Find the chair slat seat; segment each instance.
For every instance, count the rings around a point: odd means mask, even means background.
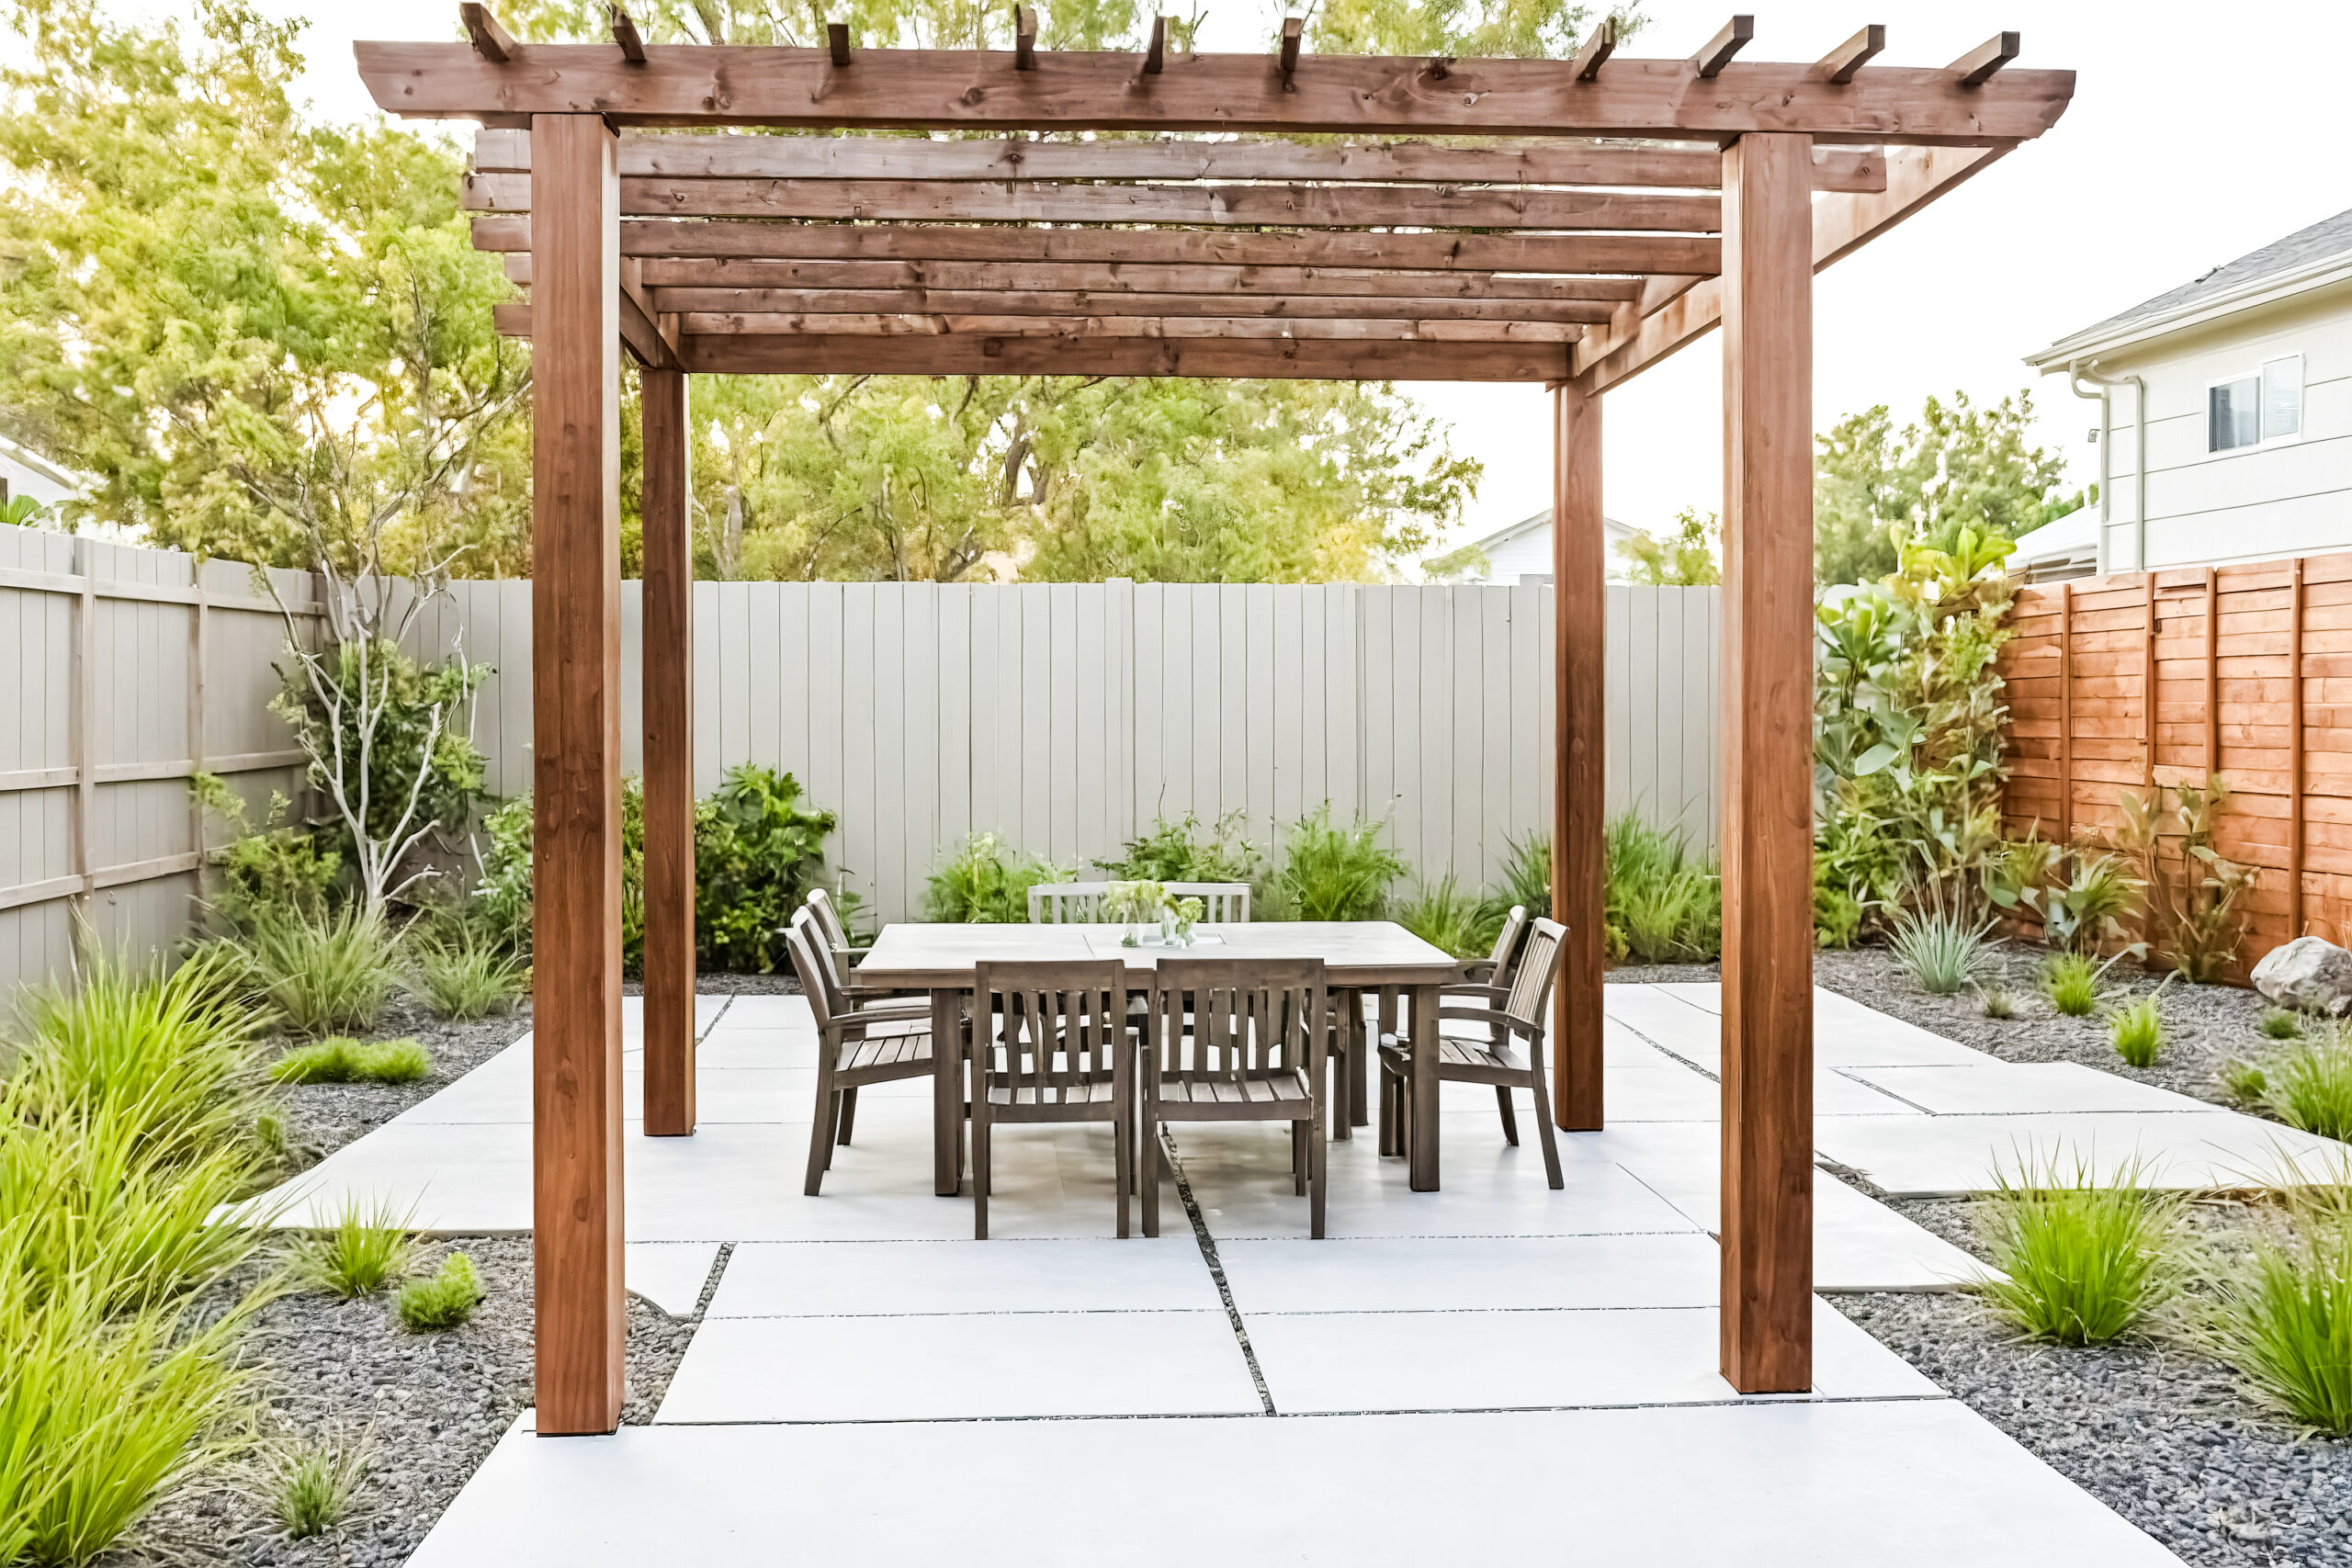
[[[841,1056],[837,1072],[844,1076],[872,1069],[919,1065],[927,1072],[933,1058],[932,1041],[928,1029],[917,1033],[895,1033],[849,1043]]]
[[[1508,1045],[1441,1036],[1439,1056],[1442,1077],[1463,1081],[1503,1081],[1516,1084],[1526,1079],[1529,1069],[1526,1061]],[[1392,1072],[1410,1072],[1410,1048],[1393,1036],[1384,1037],[1381,1051],[1384,1066]],[[1496,1074],[1493,1080],[1476,1075]]]
[[[1067,1107],[1075,1111],[1117,1103],[1119,1088],[1107,1078],[1084,1082],[1064,1085],[1035,1085],[994,1087],[989,1089],[986,1097],[991,1108],[1017,1108],[1048,1112],[1056,1107]]]
[[[1155,1097],[1164,1119],[1186,1119],[1186,1114],[1225,1106],[1257,1106],[1279,1102],[1304,1102],[1312,1099],[1312,1090],[1303,1068],[1263,1076],[1252,1076],[1233,1079],[1219,1077],[1193,1080],[1162,1079]]]

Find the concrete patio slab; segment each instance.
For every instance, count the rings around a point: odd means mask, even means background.
[[[1817,1068],[1882,1066],[1964,1066],[1992,1061],[1986,1055],[1871,1009],[1840,994],[1815,987],[1815,1053]],[[1692,982],[1604,986],[1604,1010],[1662,1048],[1711,1072],[1720,1069],[1720,984]],[[1700,1016],[1696,1023],[1672,1009],[1676,1005]],[[1647,998],[1635,994],[1644,991],[1657,993]]]
[[[1222,1300],[1193,1235],[1187,1228],[1161,1238],[842,1243],[765,1243],[739,1245],[706,1315],[717,1318],[967,1313],[1170,1311],[1223,1312]]]
[[[1719,1313],[1711,1305],[1680,1308],[1396,1313],[1244,1313],[1244,1322],[1276,1410],[1283,1414],[1509,1409],[1713,1402],[1740,1398],[1719,1371]],[[1815,1395],[1835,1398],[1940,1398],[1938,1386],[1818,1298],[1814,1303]]]
[[[411,1560],[411,1568],[571,1568],[680,1562],[704,1568],[773,1568],[782,1542],[802,1560],[903,1568],[976,1561],[973,1529],[1044,1475],[1090,1478],[1054,1493],[1057,1528],[1024,1536],[1018,1557],[1027,1568],[1097,1568],[1109,1544],[1136,1568],[1184,1568],[1231,1561],[1343,1565],[1547,1561],[1559,1555],[1566,1528],[1580,1561],[1655,1568],[2177,1568],[2178,1560],[1955,1401],[1801,1403],[1464,1416],[1160,1421],[628,1428],[613,1437],[539,1441],[519,1422]],[[1214,1507],[1166,1507],[1170,1482],[1212,1452],[1224,1473],[1279,1477],[1282,1484],[1226,1489]],[[1573,1520],[1525,1500],[1556,1496],[1573,1477]],[[1399,1484],[1450,1506],[1399,1506]],[[921,1506],[910,1506],[909,1476],[922,1476]]]
[[[1263,1407],[1227,1314],[1214,1311],[964,1314],[933,1315],[729,1318],[703,1322],[656,1416],[657,1424],[822,1421],[961,1420],[1044,1416],[1250,1414]]]
[[[2120,1112],[2001,1116],[1977,1115],[1917,1118],[1844,1118],[1823,1121],[1815,1135],[1822,1152],[1897,1196],[1963,1195],[1993,1190],[1997,1169],[2017,1173],[2021,1160],[2041,1168],[2054,1159],[2070,1174],[2079,1160],[2100,1184],[2117,1183],[2136,1164],[2142,1181],[2165,1189],[2191,1190],[2262,1185],[2280,1169],[2282,1156],[2295,1157],[2312,1169],[2352,1154],[2346,1145],[2234,1112],[2211,1109],[2196,1112]]]
[[[673,1319],[692,1316],[720,1251],[718,1243],[629,1242],[624,1247],[626,1289],[642,1297]]]
[[[1964,1066],[1883,1066],[1842,1068],[1842,1074],[1937,1115],[2021,1114],[2057,1112],[2163,1111],[2208,1112],[2215,1109],[2211,1103],[2073,1062],[2017,1064],[1989,1059],[1983,1064]]]
[[[1604,1308],[1713,1306],[1718,1299],[1720,1258],[1715,1242],[1702,1234],[1682,1233],[1565,1237],[1336,1239],[1319,1243],[1291,1240],[1219,1240],[1217,1253],[1237,1309],[1245,1314],[1347,1312],[1460,1312],[1478,1309]]]

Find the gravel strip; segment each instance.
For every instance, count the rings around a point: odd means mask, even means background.
[[[440,1020],[417,1001],[403,999],[390,1007],[376,1027],[357,1036],[368,1043],[413,1037],[430,1055],[433,1071],[424,1079],[406,1085],[346,1084],[289,1085],[279,1091],[294,1159],[293,1169],[305,1168],[335,1149],[356,1139],[445,1088],[514,1043],[530,1026],[530,1008],[526,998],[515,1011],[469,1022]],[[266,1053],[274,1057],[301,1043],[289,1040],[272,1043]]]

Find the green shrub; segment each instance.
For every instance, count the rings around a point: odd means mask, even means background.
[[[438,1271],[431,1278],[410,1280],[401,1287],[395,1301],[400,1325],[411,1333],[442,1332],[459,1326],[469,1320],[483,1294],[473,1265],[463,1252],[453,1252],[445,1259]]]
[[[333,1037],[288,1051],[271,1068],[272,1078],[280,1083],[311,1085],[364,1083],[397,1085],[420,1081],[432,1073],[430,1055],[413,1038],[368,1044],[347,1037]]]
[[[2074,952],[2053,954],[2044,965],[2040,978],[2043,993],[2061,1014],[2075,1017],[2087,1016],[2097,1004],[2102,970],[2089,956]]]
[[[2268,1039],[2275,1041],[2284,1041],[2301,1038],[2302,1034],[2301,1020],[2295,1012],[2282,1008],[2271,1007],[2264,1010],[2257,1022],[2259,1032]]]
[[[529,963],[510,951],[468,930],[451,935],[424,939],[414,945],[415,969],[414,987],[437,1015],[449,1020],[474,1020],[511,1010],[529,986]]]
[[[1979,1205],[1978,1225],[1995,1263],[2007,1277],[1981,1287],[1993,1305],[2034,1337],[2070,1344],[2102,1343],[2129,1333],[2176,1291],[2179,1277],[2178,1197],[2145,1191],[2138,1168],[2126,1169],[2111,1183],[2096,1186],[2086,1167],[2063,1172],[2053,1162],[2040,1168],[2021,1166],[2015,1179],[2001,1172],[1997,1193]]]
[[[472,911],[493,939],[524,954],[530,951],[533,913],[533,845],[535,827],[533,801],[527,795],[510,799],[485,816],[482,821],[481,879],[473,890]]]
[[[400,966],[396,939],[385,920],[348,907],[340,912],[316,917],[266,921],[254,930],[245,944],[253,989],[279,1013],[289,1029],[304,1034],[323,1034],[334,1030],[368,1028],[379,1019],[399,983]]]
[[[190,790],[202,806],[227,822],[232,835],[229,844],[212,851],[209,858],[222,874],[209,907],[235,931],[249,932],[263,924],[290,918],[315,919],[324,916],[341,872],[342,857],[330,836],[288,823],[292,805],[285,795],[274,791],[263,826],[254,827],[246,802],[219,775],[200,772],[191,778]]]
[[[1895,916],[1890,950],[1920,987],[1931,995],[1953,995],[1969,987],[1990,961],[1990,923],[1973,920],[1957,907],[1936,906],[1923,910],[1905,910]]]
[[[1328,800],[1298,819],[1283,836],[1282,863],[1271,875],[1265,901],[1267,918],[1317,921],[1357,921],[1381,919],[1386,911],[1391,886],[1408,873],[1404,861],[1379,842],[1385,823],[1359,818],[1347,826],[1334,825]]]
[[[2155,1065],[2165,1041],[2157,995],[2149,994],[2116,1008],[2110,1017],[2110,1039],[2117,1052],[2128,1065],[2143,1070]]]
[[[1027,892],[1032,886],[1074,880],[1072,871],[1049,861],[1014,855],[994,833],[976,833],[963,842],[927,879],[924,908],[928,920],[964,923],[1021,923],[1028,920]]]
[[[1721,945],[1721,892],[1719,876],[1713,863],[1691,852],[1679,831],[1650,826],[1631,811],[1610,821],[1604,830],[1604,917],[1610,948],[1639,964],[1707,960],[1718,956]]]
[[[1260,875],[1264,856],[1241,835],[1246,813],[1238,808],[1217,817],[1205,829],[1192,811],[1178,819],[1159,818],[1146,834],[1125,842],[1120,858],[1094,862],[1112,880],[1162,883],[1180,882],[1251,883]]]
[[[705,967],[728,972],[771,972],[784,956],[783,933],[791,917],[821,877],[824,840],[837,828],[836,815],[808,806],[794,775],[748,762],[728,770],[719,789],[698,806],[695,823],[696,933],[699,961]]]
[[[2074,952],[2087,952],[2101,942],[2120,940],[2127,923],[2139,912],[2143,887],[2114,855],[2079,847],[2068,852],[2067,877],[2039,891],[2045,936],[2052,945]]]
[[[1460,890],[1456,878],[1451,873],[1434,883],[1420,882],[1396,913],[1396,923],[1424,941],[1457,958],[1484,957],[1494,942],[1498,927],[1490,928],[1486,923],[1483,901]]]
[[[2265,1080],[2262,1094],[2265,1102],[2289,1125],[2323,1136],[2338,1139],[2352,1138],[2352,1036],[2342,1024],[2332,1024],[2308,1042],[2289,1045],[2265,1058],[2260,1067]]]
[[[370,1440],[365,1436],[355,1443],[330,1438],[322,1442],[288,1446],[277,1454],[272,1478],[272,1503],[277,1517],[290,1540],[304,1540],[331,1531],[349,1515],[356,1493],[366,1473]]]
[[[1859,935],[1864,911],[1861,903],[1845,889],[1816,879],[1813,898],[1814,920],[1816,944],[1822,948],[1840,950],[1851,948]]]
[[[415,1246],[407,1227],[407,1216],[394,1213],[388,1201],[364,1209],[356,1198],[347,1198],[334,1224],[327,1230],[304,1234],[295,1240],[291,1253],[299,1273],[312,1286],[348,1300],[374,1294],[406,1271]]]

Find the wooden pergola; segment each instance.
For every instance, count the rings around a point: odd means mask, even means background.
[[[1722,1371],[1741,1392],[1799,1392],[1811,1386],[1812,1111],[1812,276],[2053,124],[2072,96],[2072,72],[2013,70],[2014,31],[1939,69],[1876,66],[1885,30],[1867,27],[1815,63],[1744,63],[1745,15],[1687,59],[1619,59],[1606,23],[1567,61],[1313,56],[1293,17],[1261,55],[1181,53],[1159,21],[1139,53],[1048,51],[1019,6],[1011,51],[865,50],[835,23],[825,49],[649,45],[617,9],[611,43],[519,44],[475,5],[460,7],[471,44],[358,43],[358,69],[385,111],[482,123],[466,199],[529,303],[501,308],[499,326],[535,344],[535,1195],[537,1431],[609,1432],[623,1406],[618,466],[622,354],[642,367],[647,1134],[695,1130],[687,376],[690,372],[1126,375],[1531,381],[1555,389],[1557,720],[1554,902],[1573,933],[1558,999],[1555,1121],[1569,1131],[1601,1127],[1602,660],[1601,395],[1716,326],[1724,332],[1724,885]],[[957,137],[709,134],[729,128],[956,133]]]

